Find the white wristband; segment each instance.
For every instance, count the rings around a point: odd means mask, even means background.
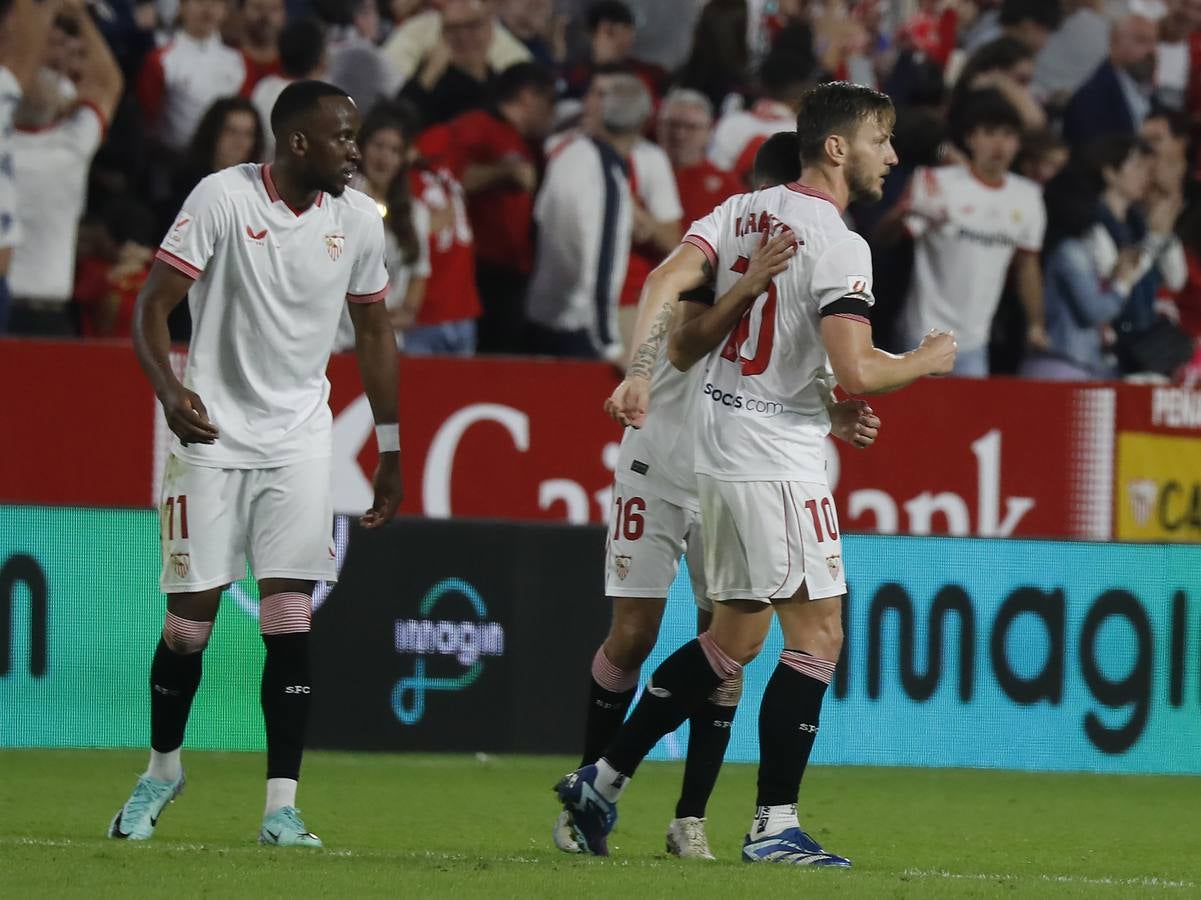
[[[397,423],[392,423],[388,424],[375,425],[375,432],[378,452],[382,453],[389,452],[399,452],[400,448],[399,433],[399,427]]]

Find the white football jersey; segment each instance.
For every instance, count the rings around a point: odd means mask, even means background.
[[[931,329],[953,330],[959,347],[971,351],[987,345],[991,326],[1015,249],[1038,253],[1041,247],[1045,229],[1045,209],[1039,185],[1018,175],[1007,174],[999,185],[985,184],[965,164],[935,168],[919,168],[914,174],[908,192],[913,213],[905,218],[905,225],[914,239],[914,265],[907,298],[901,314],[903,330],[910,341],[917,341]]]
[[[623,437],[615,477],[617,481],[628,484],[648,484],[648,491],[678,506],[699,512],[694,461],[696,400],[705,368],[700,362],[684,373],[675,368],[667,358],[667,347],[664,341],[652,375],[650,405],[644,425],[639,429],[627,428]]]
[[[873,304],[871,256],[865,240],[847,227],[832,197],[795,183],[733,196],[691,227],[684,240],[703,250],[714,270],[718,298],[730,289],[765,236],[789,229],[797,240],[797,251],[786,269],[754,303],[726,341],[711,354],[701,388],[696,433],[696,472],[722,480],[826,482],[823,442],[831,427],[827,407],[834,385],[821,335],[821,310],[845,297]]]
[[[175,446],[172,453],[191,463],[228,468],[266,468],[329,455],[332,449],[326,368],[345,302],[378,302],[387,295],[383,222],[374,200],[350,188],[340,198],[320,193],[314,205],[295,212],[276,192],[269,165],[245,164],[219,171],[203,179],[188,197],[156,256],[195,281],[188,295],[193,327],[184,385],[199,394],[220,434],[214,445]]]

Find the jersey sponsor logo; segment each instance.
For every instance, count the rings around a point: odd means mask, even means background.
[[[989,247],[1015,247],[1017,242],[1014,236],[998,232],[991,233],[979,231],[960,226],[958,233],[959,239]]]
[[[327,252],[332,261],[336,261],[341,257],[344,248],[345,236],[342,232],[334,232],[326,234],[324,238]]]
[[[256,243],[263,243],[268,233],[268,229],[264,228],[260,231],[255,231],[249,224],[245,229],[246,236]]]
[[[773,416],[786,412],[783,404],[777,401],[762,400],[757,398],[722,390],[710,382],[705,384],[703,393],[714,402],[724,407],[749,413],[769,416]]]
[[[848,275],[846,279],[849,292],[854,294],[863,293],[867,291],[871,280],[862,275]]]
[[[633,460],[630,466],[631,470],[640,475],[646,475],[649,471],[649,465],[641,460]]]

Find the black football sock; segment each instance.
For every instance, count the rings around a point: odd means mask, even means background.
[[[623,722],[636,690],[639,673],[637,669],[627,670],[614,665],[608,658],[602,645],[594,656],[591,669],[590,691],[586,718],[585,739],[581,767],[594,763],[616,735]]]
[[[736,706],[718,704],[710,697],[704,701],[700,709],[691,716],[684,776],[675,814],[677,818],[695,817],[704,818],[708,800],[714,788],[730,738]]]
[[[632,776],[642,760],[662,737],[678,728],[714,690],[720,682],[739,673],[742,667],[723,653],[707,633],[684,645],[669,657],[655,670],[638,704],[614,740],[602,755],[617,771],[626,776]]]
[[[299,779],[304,740],[311,698],[311,685],[309,661],[309,632],[262,635],[266,651],[261,688],[261,698],[267,741],[267,778]]]
[[[817,734],[822,701],[835,666],[833,661],[822,660],[800,651],[784,650],[764,692],[759,717],[760,759],[757,806],[762,807],[796,804],[800,785]]]
[[[202,652],[182,654],[173,651],[161,637],[154,653],[150,674],[151,702],[151,748],[160,753],[169,753],[176,750],[182,745],[191,706],[202,677]]]

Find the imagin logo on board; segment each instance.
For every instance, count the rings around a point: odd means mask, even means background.
[[[397,654],[415,656],[413,674],[399,679],[392,692],[392,708],[398,720],[407,725],[415,725],[421,721],[425,713],[427,692],[432,691],[458,692],[469,688],[484,671],[484,657],[500,657],[504,655],[505,631],[499,623],[489,620],[487,607],[479,593],[471,584],[459,578],[449,578],[436,583],[421,600],[418,619],[397,619],[394,623],[394,643]],[[435,607],[449,597],[465,598],[477,618],[473,620],[433,618]],[[430,656],[453,659],[462,669],[458,674],[447,676],[430,676],[427,671]]]

